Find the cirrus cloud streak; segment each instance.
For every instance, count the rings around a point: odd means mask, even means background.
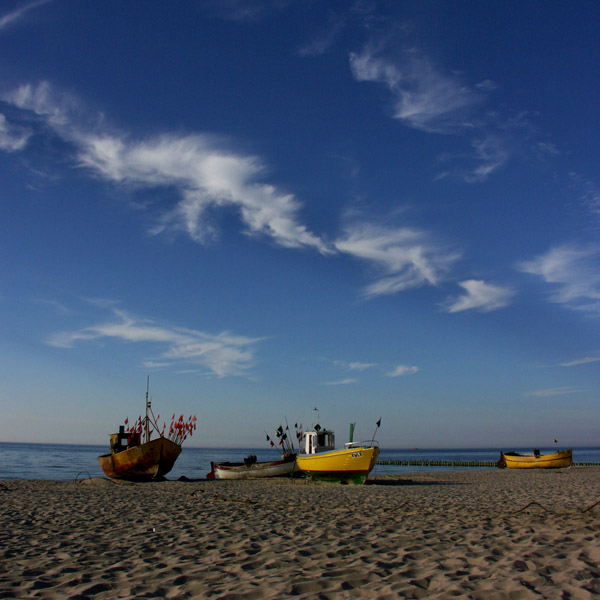
[[[484,312],[500,309],[508,306],[515,294],[512,289],[488,283],[484,281],[471,279],[458,283],[466,291],[463,295],[450,301],[446,306],[445,310],[450,313],[455,313],[474,309]]]
[[[110,130],[103,116],[83,119],[88,112],[75,95],[58,93],[47,81],[36,85],[24,85],[0,95],[3,101],[21,110],[32,113],[72,148],[74,164],[106,182],[131,189],[170,189],[175,191],[176,202],[164,207],[151,230],[155,235],[170,231],[181,231],[198,243],[204,243],[217,235],[209,216],[219,210],[235,210],[249,235],[265,238],[284,248],[310,248],[324,255],[346,255],[372,266],[373,282],[363,289],[366,298],[395,294],[424,286],[436,286],[448,279],[451,269],[460,256],[460,252],[441,247],[430,234],[417,228],[378,224],[366,221],[347,222],[341,234],[332,242],[311,232],[300,220],[302,205],[294,195],[264,181],[267,169],[261,158],[234,150],[231,143],[212,135],[195,133],[187,134],[167,134],[135,139],[128,135]],[[499,300],[500,290],[482,282],[474,289],[476,282],[465,282],[468,298],[461,299],[451,307],[450,313],[471,308],[489,311],[506,305],[507,299]],[[29,134],[23,133],[19,138],[4,117],[0,121],[0,148],[9,151],[24,150]],[[360,69],[370,69],[368,62]]]
[[[596,315],[600,313],[600,247],[596,245],[579,246],[567,244],[553,248],[541,255],[529,260],[521,261],[517,268],[526,273],[537,276],[552,286],[553,290],[550,296],[551,301],[565,306],[573,310],[577,310]]]
[[[58,95],[46,81],[36,86],[24,85],[2,96],[4,100],[23,110],[31,111],[44,118],[57,134],[74,145],[78,164],[111,183],[143,188],[170,186],[179,191],[179,199],[174,209],[164,212],[160,222],[154,231],[160,232],[168,228],[184,230],[197,242],[204,242],[214,233],[204,218],[208,209],[218,207],[232,207],[236,209],[249,234],[266,236],[285,248],[309,247],[324,253],[331,252],[326,244],[299,222],[298,213],[301,206],[294,196],[262,181],[266,170],[259,158],[242,154],[231,149],[222,141],[213,136],[200,134],[184,135],[166,135],[134,140],[123,134],[101,131],[76,124],[76,116],[81,110],[76,99],[67,95]]]
[[[435,286],[446,275],[452,264],[461,256],[456,252],[448,252],[436,246],[427,234],[415,229],[386,227],[368,223],[347,226],[343,236],[334,242],[338,251],[367,262],[375,267],[382,275],[364,290],[365,296],[370,297],[397,293],[402,291],[427,285]]]
[[[219,377],[242,375],[255,363],[254,349],[261,338],[251,338],[224,332],[215,335],[192,329],[160,325],[151,320],[137,318],[121,310],[113,309],[113,319],[75,331],[61,332],[54,335],[46,341],[50,345],[59,348],[71,348],[79,342],[90,342],[105,339],[119,340],[123,342],[153,344],[162,347],[156,360],[149,360],[144,363],[165,366],[192,365],[204,367]]]

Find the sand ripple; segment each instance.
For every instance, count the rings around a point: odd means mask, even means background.
[[[0,484],[0,598],[65,600],[147,598],[279,599],[284,598],[466,598],[491,600],[555,598],[579,600],[600,595],[600,503],[600,469],[591,467],[546,472],[486,471],[417,474],[361,486],[316,485],[301,481],[212,481],[124,484],[98,478],[75,482],[9,481]]]

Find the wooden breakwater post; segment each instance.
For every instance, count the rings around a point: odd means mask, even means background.
[[[435,467],[494,467],[497,465],[497,461],[469,461],[447,460],[419,459],[399,459],[395,460],[383,460],[377,461],[376,465],[412,466]]]

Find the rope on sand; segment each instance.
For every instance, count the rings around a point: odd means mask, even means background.
[[[599,504],[600,504],[600,500],[599,500],[587,508],[581,511],[583,513],[584,513],[590,510]]]
[[[556,514],[539,503],[534,501],[532,501],[520,509],[511,514],[516,514],[520,512],[533,505],[537,505],[544,510],[549,513]],[[582,513],[584,513],[589,511],[596,506],[600,504],[600,500],[599,500],[588,507],[579,511]]]
[[[537,502],[533,501],[532,501],[520,509],[514,512],[513,514],[517,514],[517,513],[521,512],[530,506],[535,505],[540,506],[541,508],[547,512],[551,513],[554,511],[551,511]]]
[[[398,510],[411,503],[410,501],[405,501],[405,502],[396,507],[392,509],[391,508],[391,512],[394,512]]]

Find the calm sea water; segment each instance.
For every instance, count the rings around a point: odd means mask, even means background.
[[[42,479],[68,481],[83,477],[97,477],[104,476],[96,457],[107,451],[107,446],[13,443],[0,443],[0,480],[21,479]],[[249,454],[256,454],[259,460],[276,460],[281,454],[274,449],[230,448],[189,448],[184,445],[183,450],[167,479],[176,479],[182,476],[192,479],[204,478],[210,470],[210,461],[240,461]],[[390,450],[382,448],[379,460],[476,461],[496,461],[499,457],[499,449],[427,450]],[[460,470],[466,467],[434,467],[424,466],[376,465],[373,474],[397,474],[421,471],[437,471]],[[574,448],[573,462],[600,463],[600,448]],[[553,448],[540,448],[542,453]],[[528,453],[532,449],[521,449]]]

